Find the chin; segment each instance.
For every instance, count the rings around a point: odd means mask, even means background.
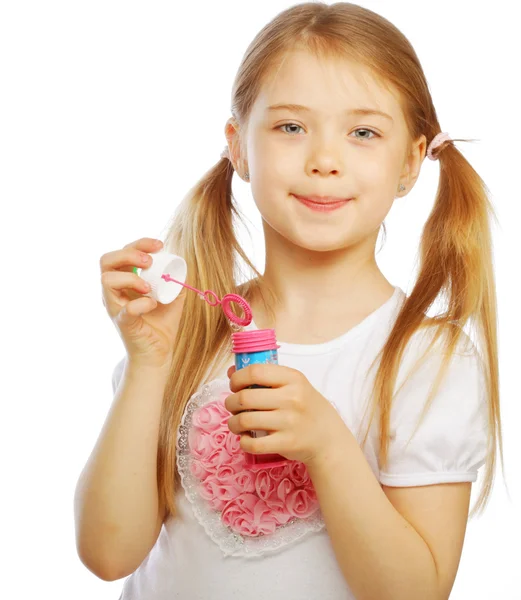
[[[317,235],[312,237],[310,236],[303,237],[299,236],[293,236],[289,239],[292,243],[301,248],[309,251],[318,252],[324,252],[322,253],[338,251],[347,248],[350,244],[348,239],[346,239],[344,235],[342,238],[334,239],[322,237]]]
[[[346,223],[337,223],[333,226],[321,227],[316,224],[305,223],[301,222],[297,219],[287,219],[285,223],[279,222],[282,220],[275,218],[268,220],[265,215],[263,218],[265,229],[265,234],[269,237],[273,236],[281,238],[287,243],[307,251],[327,253],[345,249],[360,241],[352,230],[352,224]]]

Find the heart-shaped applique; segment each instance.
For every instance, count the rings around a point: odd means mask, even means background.
[[[242,556],[257,556],[277,549],[325,526],[314,488],[305,465],[298,461],[288,461],[284,465],[251,469],[247,463],[247,456],[240,446],[240,437],[229,430],[227,422],[232,415],[225,407],[225,398],[231,394],[228,379],[217,379],[207,384],[192,396],[186,407],[177,436],[177,464],[183,487],[196,517],[212,540],[219,546],[225,555]]]

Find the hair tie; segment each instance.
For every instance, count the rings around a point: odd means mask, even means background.
[[[228,145],[227,147],[226,145],[223,151],[220,156],[222,157],[220,158],[226,158],[230,160],[230,157]]]
[[[437,160],[439,156],[439,152],[437,155],[433,155],[433,151],[437,148],[444,142],[450,140],[452,141],[448,133],[446,132],[440,132],[434,137],[429,146],[427,151],[427,155],[430,160]]]

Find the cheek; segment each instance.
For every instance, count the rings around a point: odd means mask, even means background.
[[[385,219],[393,205],[394,198],[386,192],[382,192],[381,189],[374,189],[362,193],[360,197],[355,201],[356,205],[356,216],[354,220],[357,224],[356,228],[363,234],[368,234],[377,230]]]
[[[390,162],[389,157],[377,159],[373,157],[371,160],[365,161],[357,168],[357,173],[355,181],[354,188],[359,197],[363,201],[368,201],[372,204],[375,211],[383,218],[390,209],[394,200],[398,193],[399,167],[394,161]]]
[[[253,164],[253,170],[255,174],[255,183],[254,183],[259,194],[282,193],[288,194],[294,184],[302,179],[302,176],[296,177],[294,173],[295,169],[289,163],[288,159],[283,157],[278,157],[272,153],[266,155],[271,157],[267,160],[263,160]]]
[[[391,159],[387,153],[377,152],[368,153],[363,156],[361,160],[356,160],[356,174],[355,181],[362,183],[364,186],[369,185],[374,188],[382,188],[385,184],[385,182],[391,179],[391,175],[397,173],[398,166],[394,164],[396,161]]]
[[[270,192],[265,185],[259,185],[257,189],[252,189],[255,204],[263,220],[272,228],[281,233],[285,232],[288,227],[288,222],[292,220],[288,218],[288,207],[287,205],[289,198],[282,193],[276,193],[272,187]]]
[[[292,187],[296,179],[290,176],[289,171],[283,172],[284,168],[278,163],[265,161],[255,172],[255,180],[251,182],[251,192],[255,203],[263,219],[270,223],[279,219],[284,215],[287,219],[287,212],[291,205],[290,191],[294,191]]]
[[[259,193],[263,189],[277,191],[291,191],[291,187],[302,180],[302,160],[296,146],[283,143],[279,132],[271,131],[254,137],[248,148],[248,161],[259,186]]]

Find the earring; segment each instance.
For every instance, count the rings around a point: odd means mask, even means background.
[[[400,184],[399,188],[399,192],[401,192],[405,190],[406,189],[404,185],[402,184]]]
[[[247,181],[249,181],[249,174],[247,170],[244,174],[244,179]]]

